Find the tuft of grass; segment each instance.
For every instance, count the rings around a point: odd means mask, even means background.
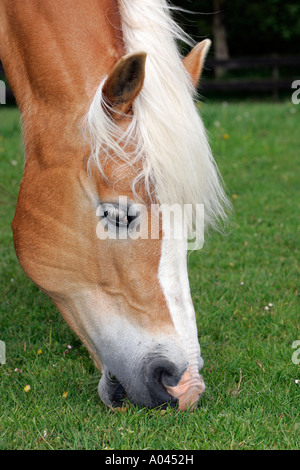
[[[200,343],[205,363],[203,373],[207,389],[194,413],[183,413],[173,410],[148,410],[130,405],[126,413],[107,409],[98,398],[97,386],[100,375],[95,369],[87,352],[64,322],[49,299],[36,288],[20,269],[14,252],[10,224],[13,216],[23,169],[23,154],[20,130],[19,112],[15,108],[0,107],[0,142],[1,176],[0,186],[1,272],[0,339],[6,343],[7,363],[0,366],[0,449],[157,449],[161,450],[208,449],[298,449],[300,427],[299,404],[299,386],[293,380],[300,379],[299,364],[294,364],[292,343],[299,338],[299,210],[300,206],[299,165],[300,134],[297,130],[300,109],[288,103],[199,103],[199,110],[206,124],[213,151],[227,186],[234,209],[224,235],[216,233],[210,234],[203,249],[190,254],[188,259],[191,289],[196,311]]]

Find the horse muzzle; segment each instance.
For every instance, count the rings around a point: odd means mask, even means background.
[[[127,396],[132,404],[150,408],[170,406],[181,410],[194,409],[199,399],[205,388],[204,383],[200,376],[192,375],[188,367],[181,369],[165,357],[160,356],[158,357],[152,357],[144,361],[144,365],[140,368],[140,372],[136,369],[136,374],[130,378],[113,377],[108,370],[104,370],[98,386],[99,396],[106,405],[113,407],[121,407]]]

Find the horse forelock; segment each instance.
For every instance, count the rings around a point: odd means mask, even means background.
[[[211,152],[204,126],[195,104],[195,93],[190,78],[185,69],[176,43],[178,39],[187,43],[191,42],[187,36],[173,20],[169,4],[164,0],[119,0],[124,45],[127,53],[147,52],[145,83],[142,90],[133,103],[133,112],[126,130],[122,129],[111,119],[102,92],[105,77],[95,95],[86,118],[86,126],[88,130],[91,147],[90,162],[94,161],[105,178],[104,163],[114,155],[124,164],[138,169],[131,183],[134,195],[139,182],[143,184],[150,198],[169,205],[178,204],[190,204],[193,209],[185,220],[189,231],[198,229],[200,236],[203,232],[202,220],[197,222],[196,204],[203,204],[205,212],[205,225],[218,228],[220,221],[225,220],[227,201],[220,176]],[[128,153],[128,146],[134,149]]]

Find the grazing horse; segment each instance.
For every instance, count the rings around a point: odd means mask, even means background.
[[[152,407],[167,403],[182,410],[194,408],[205,387],[199,372],[203,364],[201,356],[187,270],[187,239],[194,226],[199,233],[204,229],[195,207],[203,204],[205,226],[216,226],[225,216],[226,197],[194,100],[194,89],[199,79],[210,41],[204,39],[183,59],[177,49],[177,39],[189,41],[171,17],[172,7],[164,0],[0,0],[0,57],[21,113],[25,150],[25,167],[12,227],[16,253],[22,269],[53,301],[66,321],[82,341],[102,373],[98,389],[101,399],[109,406],[120,406],[126,395],[133,404]],[[187,205],[193,208],[184,220],[174,216],[175,224],[183,224],[183,237],[163,236],[172,231],[166,208],[174,204],[180,207]],[[137,218],[140,236],[128,237],[129,227]],[[139,204],[146,209],[134,212],[133,208]],[[116,229],[118,237],[108,236]],[[158,235],[151,237],[153,227]]]

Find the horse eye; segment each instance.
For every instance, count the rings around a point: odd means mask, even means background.
[[[135,205],[127,206],[121,206],[117,204],[111,203],[104,203],[99,206],[101,210],[99,215],[105,225],[105,231],[111,231],[125,234],[124,231],[131,232],[140,232],[140,217],[141,213],[138,206],[137,208]]]
[[[108,205],[106,204],[103,208],[103,214],[102,218],[107,219],[108,222],[113,226],[120,228],[128,228],[128,227],[130,223],[130,218],[128,215],[127,210],[122,209],[117,206],[112,204]]]

